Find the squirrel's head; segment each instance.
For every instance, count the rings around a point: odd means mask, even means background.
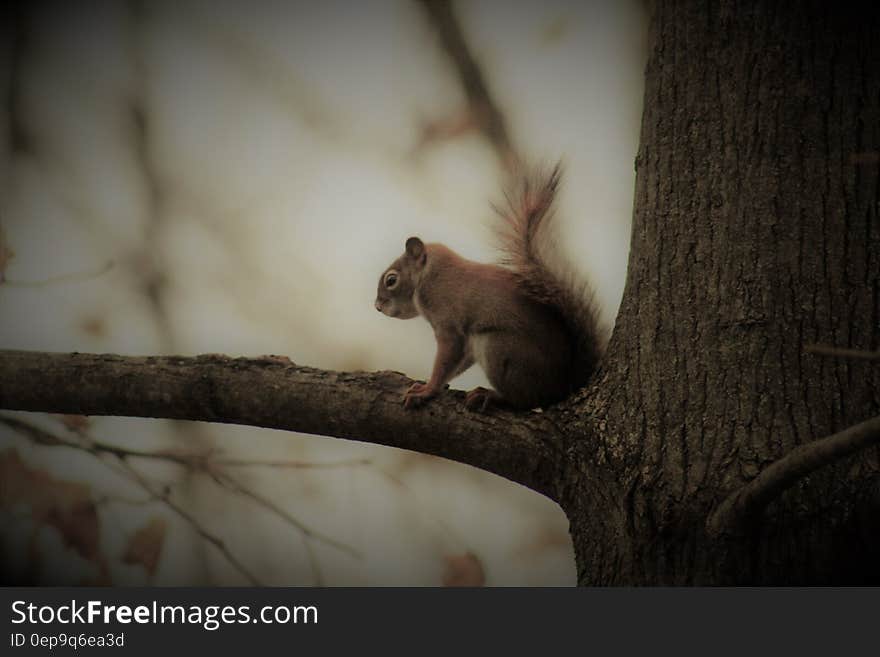
[[[379,280],[375,305],[376,309],[388,316],[403,319],[415,318],[419,313],[414,301],[414,295],[417,280],[427,261],[427,254],[423,242],[417,237],[411,237],[406,241],[404,254],[392,263],[383,273]]]

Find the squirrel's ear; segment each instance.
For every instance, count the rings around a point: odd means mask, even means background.
[[[405,244],[405,249],[408,256],[414,259],[424,260],[424,251],[425,251],[423,242],[417,237],[409,237]]]

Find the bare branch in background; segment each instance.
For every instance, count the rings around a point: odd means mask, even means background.
[[[166,197],[153,155],[153,138],[149,102],[149,83],[145,53],[144,35],[146,16],[146,5],[140,0],[132,0],[131,5],[131,58],[135,74],[135,97],[131,100],[132,151],[145,191],[145,218],[144,237],[134,256],[133,263],[140,290],[149,303],[161,340],[162,350],[168,352],[173,351],[174,339],[164,297],[168,281],[161,262],[160,240],[164,222]]]
[[[516,170],[518,157],[507,128],[503,113],[490,91],[484,75],[468,45],[450,0],[417,0],[422,6],[432,27],[436,32],[443,48],[455,69],[467,99],[468,109],[466,116],[439,122],[429,125],[425,137],[429,141],[433,133],[449,136],[463,133],[471,124],[480,130],[496,151],[504,169],[508,172]]]
[[[357,550],[348,545],[314,530],[295,517],[270,499],[248,488],[226,472],[215,472],[215,481],[221,486],[235,493],[252,501],[294,527],[307,539],[323,543],[347,554],[352,557],[358,558],[362,556]]]
[[[0,36],[3,40],[0,54],[4,59],[0,64],[5,70],[0,69],[4,77],[3,97],[8,113],[6,129],[8,150],[0,155],[3,159],[0,163],[0,195],[4,200],[10,198],[11,173],[15,154],[27,151],[30,145],[21,118],[20,88],[25,35],[24,29],[23,3],[10,3],[1,10],[3,19],[0,28]],[[3,227],[3,221],[8,220],[6,207],[0,207],[0,284],[8,283],[6,276],[6,270],[14,252],[9,248]]]
[[[139,458],[169,462],[206,475],[217,485],[233,494],[240,496],[253,502],[285,521],[302,534],[307,544],[311,541],[322,543],[356,558],[361,556],[353,547],[315,530],[295,517],[270,499],[250,489],[224,470],[222,466],[233,467],[245,465],[254,466],[287,467],[290,462],[278,461],[261,462],[232,459],[225,465],[223,459],[211,459],[210,455],[138,450],[110,444],[91,437],[84,429],[81,423],[66,421],[70,416],[62,418],[68,429],[81,438],[80,442],[64,439],[31,423],[12,417],[0,415],[0,422],[36,444],[44,446],[57,446],[84,451],[97,458],[108,454],[127,464],[128,458]],[[310,544],[307,551],[318,580],[320,575],[314,553]],[[152,497],[164,502],[170,499],[170,494],[164,490],[165,500],[151,486],[148,491]],[[339,466],[340,462],[329,464],[315,464],[319,467]],[[369,459],[349,462],[358,464],[369,463]],[[295,467],[301,467],[306,464],[295,462]],[[197,531],[202,536],[204,531]],[[179,510],[172,508],[178,514]]]
[[[336,119],[334,110],[320,99],[315,90],[295,73],[281,58],[274,54],[256,39],[244,37],[236,27],[221,19],[215,11],[205,11],[189,3],[181,3],[176,7],[182,16],[193,27],[197,38],[203,38],[216,47],[216,54],[226,63],[241,70],[245,79],[251,80],[258,84],[264,92],[276,98],[306,126],[326,139],[339,142],[349,139],[343,122]]]
[[[208,530],[188,511],[173,500],[168,490],[155,487],[135,468],[126,459],[126,455],[118,452],[110,452],[117,460],[117,464],[124,474],[146,492],[150,498],[158,501],[186,521],[201,538],[215,547],[221,554],[251,585],[259,586],[260,582],[238,558],[234,555],[220,538]],[[101,458],[108,452],[94,445],[86,434],[78,433],[83,442],[73,442],[59,437],[37,426],[10,417],[0,417],[0,421],[36,444],[47,446],[62,446],[87,452],[109,467],[108,463]]]
[[[228,458],[217,456],[210,452],[192,452],[167,450],[151,451],[129,448],[109,443],[89,437],[88,448],[90,452],[108,454],[123,458],[131,457],[149,459],[173,463],[184,467],[212,472],[219,467],[248,467],[310,469],[325,469],[371,465],[372,459],[349,459],[336,461],[314,462],[295,460],[271,460]],[[0,415],[0,424],[4,424],[20,433],[26,434],[35,442],[49,446],[63,446],[82,449],[82,445],[66,441],[33,425],[10,416]],[[87,421],[86,416],[58,416],[68,429],[79,435],[84,435],[83,428],[72,425],[70,418],[81,417]]]
[[[240,560],[231,552],[222,539],[209,531],[187,510],[172,500],[167,491],[153,489],[152,485],[134,468],[125,461],[121,460],[122,467],[131,474],[132,478],[146,491],[187,522],[194,531],[204,540],[214,546],[233,567],[248,580],[252,586],[261,586],[260,582]]]
[[[111,259],[98,268],[58,275],[38,280],[29,280],[3,279],[3,264],[4,266],[2,236],[0,236],[0,282],[12,287],[41,287],[65,283],[76,282],[80,282],[96,278],[110,271],[114,267],[114,263]]]
[[[167,486],[157,487],[152,484],[125,459],[131,456],[164,459],[163,455],[114,448],[93,440],[86,434],[78,432],[81,442],[75,442],[61,438],[35,425],[12,418],[0,416],[0,421],[31,441],[42,446],[61,446],[86,452],[98,459],[101,463],[110,467],[101,457],[107,455],[116,457],[117,463],[123,474],[149,494],[146,500],[137,500],[138,504],[158,501],[186,521],[199,537],[215,547],[228,562],[253,585],[260,585],[259,581],[241,561],[225,544],[223,540],[208,530],[187,510],[171,498],[170,490]],[[321,579],[320,571],[309,540],[319,540],[350,553],[354,552],[350,547],[315,532],[260,497],[257,501],[274,512],[283,513],[286,520],[300,530],[307,544],[306,550],[317,581]],[[233,493],[252,498],[254,494],[247,488],[237,483],[233,486],[216,478],[224,473],[215,472],[213,478],[219,485],[231,489]],[[181,462],[171,459],[175,464]]]
[[[429,509],[423,509],[421,513],[422,517],[429,520],[442,534],[447,539],[461,546],[465,551],[470,551],[471,549],[460,535],[444,519],[441,515],[433,512]],[[418,496],[416,491],[408,484],[402,476],[385,468],[376,468],[371,471],[381,476],[384,480],[400,490],[402,494],[400,499],[413,500],[417,500]]]
[[[444,457],[492,472],[556,499],[560,468],[564,462],[560,434],[548,413],[516,413],[495,409],[486,414],[465,412],[462,403],[463,393],[449,391],[423,409],[408,412],[401,403],[402,395],[412,381],[397,372],[337,372],[298,366],[277,358],[235,359],[219,355],[192,357],[124,357],[115,355],[65,354],[0,350],[0,408],[74,414],[158,417],[251,425],[371,442]]]
[[[21,114],[22,109],[20,100],[22,73],[22,69],[27,38],[25,8],[24,3],[15,2],[9,4],[4,10],[4,23],[3,34],[7,37],[5,41],[8,52],[8,86],[5,92],[7,108],[9,113],[7,129],[10,154],[30,152],[33,148],[32,140],[25,127]]]

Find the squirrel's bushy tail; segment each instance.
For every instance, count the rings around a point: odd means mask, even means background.
[[[492,206],[503,220],[498,232],[503,256],[502,262],[513,270],[520,286],[527,295],[539,302],[557,308],[573,338],[574,358],[573,386],[578,388],[584,385],[595,370],[601,354],[601,342],[597,314],[592,297],[592,292],[586,283],[578,282],[574,272],[560,261],[559,250],[554,244],[555,238],[552,223],[555,197],[562,174],[561,165],[557,164],[549,173],[538,170],[522,176],[518,187],[505,195],[506,207]]]

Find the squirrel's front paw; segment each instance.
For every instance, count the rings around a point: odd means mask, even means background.
[[[427,384],[418,382],[411,385],[405,394],[403,404],[406,409],[416,408],[424,403],[428,400],[436,395],[436,391],[432,390]]]

